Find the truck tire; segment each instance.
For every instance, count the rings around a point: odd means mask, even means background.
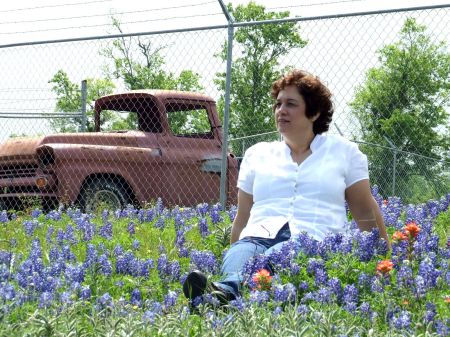
[[[130,201],[129,195],[126,189],[119,182],[109,179],[95,179],[86,184],[83,191],[81,193],[81,206],[85,213],[97,213],[99,210],[108,209],[113,211],[125,208]]]

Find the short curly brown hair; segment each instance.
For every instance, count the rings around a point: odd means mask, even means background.
[[[296,86],[299,93],[304,99],[306,106],[306,111],[305,113],[308,118],[313,118],[319,111],[320,115],[313,123],[313,130],[314,134],[320,134],[329,130],[329,126],[332,120],[332,116],[334,112],[334,108],[331,98],[332,95],[330,91],[319,79],[319,78],[305,71],[295,69],[284,75],[273,83],[271,94],[273,99],[277,99],[279,92],[288,86]]]

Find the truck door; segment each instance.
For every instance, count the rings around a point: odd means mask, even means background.
[[[221,143],[213,131],[209,111],[211,102],[178,100],[166,100],[165,108],[170,131],[166,133],[161,134],[159,143],[162,154],[162,162],[165,167],[164,172],[166,199],[168,203],[182,205],[194,205],[202,202],[213,203],[219,201],[220,191]]]

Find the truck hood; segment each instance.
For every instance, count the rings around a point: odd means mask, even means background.
[[[136,131],[126,131],[124,132],[120,132],[104,133],[100,132],[90,133],[77,133],[57,134],[40,137],[22,137],[12,138],[1,144],[0,145],[0,162],[35,161],[36,148],[44,144],[76,144],[106,146],[120,146],[137,147],[137,138],[144,133]]]

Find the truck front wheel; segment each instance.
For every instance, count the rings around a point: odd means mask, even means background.
[[[130,198],[125,188],[118,182],[108,179],[95,179],[86,184],[83,191],[81,193],[81,206],[86,213],[95,213],[100,210],[106,209],[115,210],[123,208],[130,202]]]

